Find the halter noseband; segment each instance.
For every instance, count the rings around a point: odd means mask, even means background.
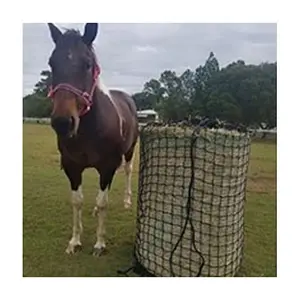
[[[92,100],[93,94],[95,89],[97,85],[97,79],[101,71],[99,66],[95,64],[93,75],[93,84],[89,93],[86,91],[82,91],[67,83],[61,83],[57,85],[53,88],[51,85],[47,96],[53,100],[54,94],[60,89],[66,90],[71,92],[83,100],[85,104],[85,108],[80,112],[80,116],[81,116],[87,113],[90,109],[93,103]]]

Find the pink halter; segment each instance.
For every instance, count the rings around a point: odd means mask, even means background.
[[[97,64],[94,69],[93,78],[93,84],[89,93],[85,91],[82,91],[69,84],[65,83],[61,83],[55,86],[55,88],[54,89],[51,85],[48,95],[49,98],[53,99],[55,92],[59,90],[59,89],[63,89],[71,92],[82,99],[83,100],[85,104],[85,108],[80,112],[80,116],[81,116],[87,113],[90,109],[93,103],[92,104],[92,99],[94,91],[97,85],[97,79],[101,71],[99,66]]]

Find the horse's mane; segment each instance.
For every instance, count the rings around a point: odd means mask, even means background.
[[[66,36],[70,37],[77,38],[81,37],[81,35],[79,30],[71,29],[63,28],[64,32],[63,35]]]
[[[62,28],[64,31],[64,35],[68,35],[81,36],[80,31],[75,29],[71,29],[62,27]]]

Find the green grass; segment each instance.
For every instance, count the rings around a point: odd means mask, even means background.
[[[95,233],[97,220],[91,216],[98,188],[98,179],[96,171],[91,169],[84,172],[83,190],[85,198],[83,214],[83,222],[84,230],[82,238],[83,250],[73,256],[68,256],[64,252],[71,234],[72,226],[72,211],[70,203],[70,193],[68,181],[60,167],[55,135],[48,125],[24,124],[23,129],[23,276],[45,277],[72,276],[117,276],[117,269],[131,266],[135,229],[137,187],[138,177],[138,154],[134,165],[133,180],[133,210],[124,210],[123,205],[123,192],[125,187],[124,174],[122,170],[115,177],[109,197],[110,201],[106,224],[107,230],[107,253],[99,258],[93,257],[90,253],[95,242]],[[251,160],[249,172],[245,222],[246,232],[244,261],[239,276],[276,276],[276,145],[271,142],[255,142],[252,146]]]

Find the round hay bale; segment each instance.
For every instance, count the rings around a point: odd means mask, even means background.
[[[207,129],[173,126],[147,126],[142,129],[140,140],[141,145],[137,225],[137,232],[135,246],[135,257],[137,264],[154,276],[234,276],[239,268],[242,260],[244,237],[244,206],[248,165],[250,149],[250,134],[234,131]]]

